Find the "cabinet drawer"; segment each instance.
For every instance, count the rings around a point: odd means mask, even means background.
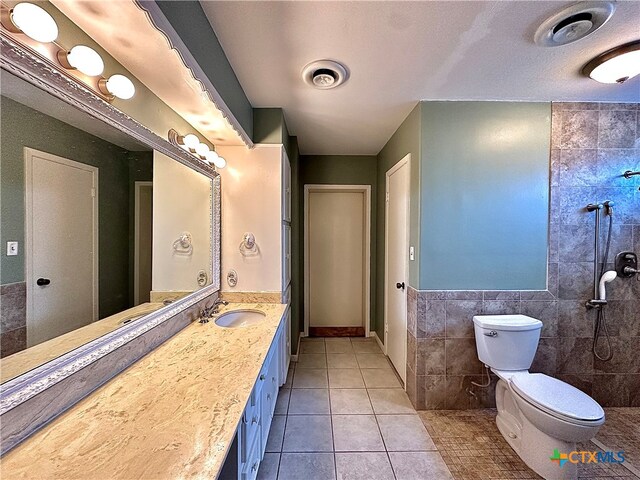
[[[251,400],[245,410],[241,422],[241,435],[240,456],[241,462],[246,462],[250,453],[250,449],[260,435],[261,423],[261,414],[259,397],[257,398],[255,404],[251,406]]]
[[[247,456],[247,460],[243,462],[243,466],[241,472],[240,478],[243,480],[252,480],[256,479],[258,471],[260,464],[261,454],[259,436],[258,436],[251,445],[251,447]]]

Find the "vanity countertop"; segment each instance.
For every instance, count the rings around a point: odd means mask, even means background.
[[[261,310],[266,314],[266,319],[254,325],[237,328],[221,328],[212,321],[206,324],[193,323],[83,400],[5,455],[0,463],[0,474],[5,478],[124,479],[217,478],[251,392],[285,310],[286,304],[232,304],[220,310],[227,311],[241,308]]]

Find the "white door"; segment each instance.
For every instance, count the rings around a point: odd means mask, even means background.
[[[365,241],[365,191],[318,190],[309,192],[307,209],[308,249],[308,268],[307,283],[309,303],[308,308],[309,327],[365,327],[365,280]]]
[[[406,287],[408,279],[408,227],[410,172],[410,156],[408,155],[386,173],[386,187],[387,199],[386,203],[385,244],[385,314],[386,336],[385,342],[387,353],[395,368],[404,382],[406,378],[407,317],[406,306]]]
[[[97,197],[98,173],[97,168],[31,149],[25,148],[26,198],[26,252],[27,312],[27,345],[32,346],[76,329],[98,319],[98,269],[97,258],[98,234]]]

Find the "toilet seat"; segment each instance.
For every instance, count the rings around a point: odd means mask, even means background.
[[[555,417],[568,422],[580,425],[596,425],[604,423],[604,412],[601,406],[588,395],[576,388],[560,380],[539,373],[537,374],[518,374],[511,377],[509,383],[513,391],[524,400],[543,411]]]

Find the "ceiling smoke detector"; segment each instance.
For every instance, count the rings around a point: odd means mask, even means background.
[[[331,60],[319,60],[311,63],[305,66],[302,72],[304,82],[313,87],[319,89],[332,89],[346,82],[349,76],[347,69],[339,63]]]
[[[557,13],[548,19],[539,27],[534,36],[535,43],[542,46],[559,46],[568,44],[581,39],[593,33],[605,24],[611,17],[615,10],[615,4],[610,2],[582,2],[570,6]]]

